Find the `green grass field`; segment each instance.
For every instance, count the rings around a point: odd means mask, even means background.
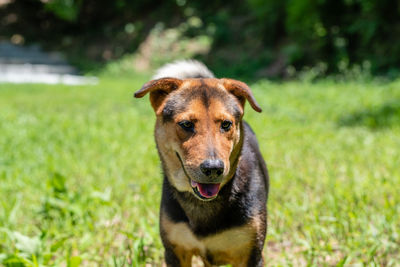
[[[158,234],[158,211],[161,187],[161,170],[153,138],[154,115],[147,99],[133,99],[132,95],[147,78],[138,76],[123,80],[104,78],[97,86],[0,85],[0,266],[161,266],[163,249]],[[271,266],[398,266],[400,265],[400,80],[389,83],[338,83],[323,81],[315,84],[292,82],[279,84],[261,81],[251,86],[264,111],[260,115],[248,108],[245,117],[257,134],[263,155],[269,166],[271,185],[269,201],[269,226],[265,249],[266,262]]]

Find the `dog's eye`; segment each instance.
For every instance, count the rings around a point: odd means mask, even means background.
[[[194,123],[190,121],[185,120],[178,123],[178,125],[183,129],[186,131],[193,132],[194,130]]]
[[[226,120],[224,120],[221,124],[221,129],[225,131],[229,131],[230,127],[231,129],[232,123],[233,122]]]

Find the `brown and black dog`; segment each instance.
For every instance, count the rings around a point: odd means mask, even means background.
[[[134,96],[139,98],[149,93],[151,104],[156,114],[155,138],[164,173],[164,177],[160,216],[160,231],[165,250],[165,261],[168,266],[191,266],[192,256],[197,255],[201,257],[205,266],[227,264],[235,266],[263,266],[262,252],[267,228],[266,215],[266,205],[269,185],[266,165],[263,159],[254,133],[248,124],[242,121],[246,99],[254,110],[262,112],[250,89],[245,83],[230,79],[216,79],[204,65],[196,61],[181,61],[168,65],[160,70],[154,79],[144,85]]]

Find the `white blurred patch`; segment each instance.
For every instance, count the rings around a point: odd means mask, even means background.
[[[51,84],[55,84],[78,85],[94,85],[98,83],[98,79],[95,77],[86,77],[74,75],[70,75],[64,74],[65,75],[55,74],[26,74],[22,75],[17,73],[8,73],[4,74],[0,74],[0,83],[28,83]]]
[[[68,74],[69,68],[68,66],[50,66],[46,65],[26,64],[0,64],[0,83],[31,83],[54,84],[79,85],[89,84],[93,85],[98,83],[98,79],[95,77],[89,77],[72,74]],[[62,68],[64,69],[62,71],[58,70]]]
[[[45,52],[37,45],[23,46],[23,36],[14,35],[15,40],[10,42],[4,41],[0,41],[0,83],[31,83],[54,84],[80,85],[85,84],[96,84],[99,80],[95,77],[88,77],[79,75],[79,73],[74,67],[69,65],[62,54],[55,52]]]
[[[157,70],[155,75],[151,79],[158,79],[168,77],[181,79],[194,78],[214,78],[214,74],[202,63],[196,60],[180,60],[167,64]]]

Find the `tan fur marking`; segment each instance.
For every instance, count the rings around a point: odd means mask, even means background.
[[[191,192],[193,191],[188,181],[188,179],[184,171],[181,166],[181,164],[174,151],[180,151],[180,142],[176,134],[176,125],[172,123],[164,124],[159,119],[156,121],[155,134],[162,160],[163,159],[167,159],[167,162],[165,162],[166,170],[167,175],[171,184],[178,190],[182,192],[186,191]]]
[[[169,241],[174,247],[174,251],[178,257],[182,266],[191,266],[192,255],[198,255],[200,256],[205,254],[205,248],[204,246],[191,231],[186,223],[174,223],[168,219],[166,215],[162,215],[161,220],[162,228],[166,231],[166,236]]]
[[[206,252],[210,253],[216,263],[221,264],[231,263],[235,266],[245,266],[242,264],[246,263],[249,256],[256,237],[256,230],[257,222],[253,222],[249,224],[224,231],[215,235],[202,238],[195,236],[186,223],[174,223],[171,221],[164,215],[161,221],[166,232],[168,240],[175,247],[174,251],[183,262],[188,262],[194,254],[203,258],[203,260],[206,259]]]
[[[252,218],[254,219],[252,221],[251,225],[252,223],[252,228],[254,228],[258,233],[259,231],[260,230],[261,230],[263,226],[263,222],[261,220],[260,216],[256,216]],[[256,211],[253,212],[256,213]]]
[[[212,255],[214,260],[218,263],[224,264],[227,263],[231,263],[235,266],[240,266],[244,265],[248,258],[255,238],[255,229],[253,229],[251,225],[246,225],[225,231],[220,234],[204,239],[205,245]]]

